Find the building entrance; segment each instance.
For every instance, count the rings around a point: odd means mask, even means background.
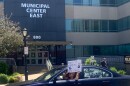
[[[49,57],[49,52],[47,51],[36,51],[34,52],[33,51],[29,52],[29,54],[27,60],[28,65],[46,65],[46,59],[50,58]]]

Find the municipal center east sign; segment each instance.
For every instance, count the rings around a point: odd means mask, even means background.
[[[17,22],[18,22],[21,28],[27,28],[28,32],[28,35],[30,35],[29,39],[32,41],[64,41],[66,40],[65,29],[65,0],[4,0],[4,14],[8,16],[12,21]]]
[[[30,18],[42,18],[43,16],[43,14],[47,13],[47,9],[50,9],[50,5],[48,4],[41,4],[27,3],[21,3],[21,7],[25,9],[25,10],[29,15]]]

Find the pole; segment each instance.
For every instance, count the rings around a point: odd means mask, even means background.
[[[25,70],[25,81],[29,80],[28,79],[28,75],[27,64],[27,57],[25,53],[24,54],[24,58]],[[24,36],[24,47],[26,47],[26,36]]]

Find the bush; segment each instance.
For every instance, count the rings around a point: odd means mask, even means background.
[[[87,58],[85,62],[85,65],[94,65],[99,66],[97,63],[97,62],[94,57],[95,56],[90,56],[92,57]]]
[[[90,65],[91,63],[91,59],[89,57],[87,60],[86,58],[85,65]]]
[[[0,74],[0,84],[4,84],[8,83],[8,76],[4,74]]]
[[[7,74],[8,70],[8,65],[4,62],[1,61],[0,64],[0,73],[5,74]]]
[[[127,73],[123,70],[119,70],[118,73],[122,75],[125,75]]]
[[[114,67],[110,67],[110,70],[119,74],[124,75],[127,73],[123,70],[118,70]]]
[[[110,67],[110,70],[114,72],[118,73],[117,69],[114,67]]]
[[[16,77],[10,76],[9,79],[9,83],[13,83],[18,81],[14,78]]]
[[[12,74],[9,78],[9,83],[19,82],[23,80],[22,78],[22,74],[16,72]]]

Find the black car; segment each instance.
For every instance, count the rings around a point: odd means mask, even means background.
[[[130,86],[130,76],[126,76],[120,75],[116,73],[109,70],[109,69],[97,66],[82,66],[82,72],[80,72],[79,77],[79,79],[77,80],[64,80],[63,77],[64,72],[67,70],[67,67],[63,67],[55,69],[53,69],[50,71],[44,74],[33,81],[27,84],[21,85],[19,86]]]

